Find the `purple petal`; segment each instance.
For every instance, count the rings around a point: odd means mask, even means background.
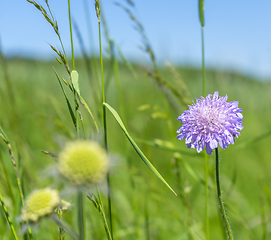
[[[213,95],[209,94],[205,97],[196,98],[196,102],[189,106],[189,110],[184,111],[177,119],[183,124],[177,131],[178,135],[177,138],[181,140],[184,139],[188,148],[196,148],[199,153],[204,149],[206,145],[206,152],[210,155],[215,148],[219,146],[224,149],[228,147],[230,144],[234,144],[235,139],[240,135],[239,131],[243,129],[242,121],[243,122],[242,108],[238,108],[238,101],[227,102],[228,96],[223,97],[219,97],[219,93],[216,91]]]

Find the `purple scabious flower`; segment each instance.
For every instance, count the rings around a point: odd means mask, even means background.
[[[238,107],[238,101],[227,102],[227,95],[224,97],[219,97],[219,92],[214,92],[214,95],[209,94],[206,98],[202,97],[200,99],[196,99],[196,103],[191,106],[189,104],[189,110],[184,111],[178,118],[183,124],[178,130],[179,135],[176,137],[180,140],[185,138],[185,142],[188,148],[196,148],[197,152],[201,152],[206,145],[206,151],[209,156],[212,153],[213,149],[218,148],[218,142],[221,148],[226,149],[230,144],[234,144],[234,137],[238,137],[240,135],[239,131],[243,129],[242,122],[243,120],[242,109]]]

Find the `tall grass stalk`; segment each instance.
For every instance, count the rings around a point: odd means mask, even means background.
[[[78,222],[79,234],[79,238],[80,240],[84,240],[85,238],[85,221],[84,208],[83,193],[81,189],[78,189],[78,194],[77,199],[78,207],[77,205],[78,211]],[[75,113],[76,121],[76,130],[78,139],[80,137],[79,126],[79,106],[78,99],[79,97],[77,93],[76,89],[74,89]],[[75,65],[74,52],[73,43],[72,24],[71,17],[70,0],[68,0],[69,23],[70,31],[71,48],[72,54],[72,60],[73,70],[75,70]]]
[[[201,25],[201,38],[202,58],[202,94],[205,98],[206,94],[206,80],[205,63],[204,44],[204,27],[205,23],[204,18],[204,0],[199,0],[199,17]],[[208,170],[208,157],[206,151],[205,154],[205,206],[206,226],[206,239],[208,240],[210,239],[209,214],[209,199],[208,180],[209,175]]]
[[[64,47],[59,31],[57,21],[55,20],[50,8],[48,1],[48,0],[45,1],[49,11],[50,15],[47,12],[44,8],[35,1],[29,0],[27,0],[27,1],[35,6],[42,14],[46,20],[53,28],[59,39],[63,53],[63,54],[50,45],[51,47],[57,54],[60,58],[60,59],[55,58],[59,63],[64,64],[65,67],[69,74],[70,74],[70,68],[69,70],[68,60]]]
[[[201,26],[201,34],[202,50],[202,93],[205,98],[206,95],[206,77],[205,62],[205,58],[204,43],[204,26]]]
[[[139,219],[138,206],[136,190],[135,182],[134,177],[132,171],[132,164],[131,157],[128,156],[128,150],[127,143],[125,140],[125,152],[127,157],[128,167],[130,179],[132,195],[133,207],[135,214],[135,233],[136,239],[139,239],[140,228],[139,223]],[[118,63],[117,59],[115,55],[113,55],[113,66],[114,74],[116,82],[119,99],[120,111],[121,112],[124,124],[127,125],[126,114],[125,115],[124,103],[122,87],[119,74],[119,70]]]
[[[75,70],[75,63],[74,54],[73,41],[72,26],[71,17],[70,4],[70,0],[68,0],[68,6],[69,20],[70,34],[71,48],[72,56],[72,60],[73,70]],[[76,126],[77,136],[79,139],[79,116],[78,109],[79,111],[78,96],[76,90],[74,90],[75,109],[76,121]]]
[[[0,125],[0,135],[8,147],[10,156],[11,156],[11,159],[13,167],[16,177],[16,179],[18,190],[20,197],[22,205],[23,207],[24,205],[24,196],[20,179],[18,172],[17,166],[15,161],[11,146],[6,136],[6,135]],[[30,227],[28,227],[28,233],[30,240],[32,240],[33,239],[32,232]]]
[[[98,73],[96,72],[98,71],[97,67],[93,67],[92,69],[92,62],[96,62],[93,60],[96,58],[92,57],[92,59],[88,54],[85,46],[84,45],[83,37],[77,24],[75,20],[73,20],[73,24],[76,35],[80,46],[84,61],[86,66],[86,70],[88,75],[89,85],[90,83],[92,93],[88,95],[93,96],[93,99],[95,103],[94,106],[98,106],[100,102],[100,95],[99,97],[100,91],[97,90],[101,89],[98,87],[97,81],[99,81],[99,77],[97,77]],[[94,73],[94,77],[92,77],[92,70]],[[98,113],[97,112],[97,116],[99,116],[102,114]],[[95,110],[98,111],[101,109],[99,108]]]
[[[145,197],[144,201],[145,199],[144,210],[144,221],[145,219],[144,223],[146,224],[144,224],[145,232],[146,239],[148,240],[152,239],[150,237],[150,229],[149,216],[148,201],[148,196],[147,193]]]
[[[61,224],[59,224],[59,240],[64,240],[65,238],[65,231]],[[64,221],[62,220],[63,218],[63,213],[62,209],[58,209],[57,212],[57,213],[59,217],[59,222]]]
[[[2,207],[7,220],[9,225],[10,225],[11,230],[14,238],[15,240],[19,240],[18,239],[13,223],[9,216],[8,210],[7,209],[5,205],[2,197],[0,193],[0,202]]]
[[[219,165],[219,159],[218,148],[215,149],[216,161],[216,179],[217,191],[218,201],[220,209],[223,222],[224,225],[227,233],[228,239],[233,240],[233,237],[229,222],[227,218],[226,212],[223,199],[222,196],[221,188],[220,183]]]
[[[69,18],[70,35],[71,40],[71,44],[72,58],[73,70],[75,70],[75,62],[74,55],[73,42],[72,27],[71,17],[70,4],[70,0],[68,0],[68,4]]]
[[[182,102],[184,101],[182,93],[179,92],[173,84],[161,76],[159,73],[155,55],[150,43],[150,42],[145,32],[145,30],[143,26],[140,22],[128,8],[119,3],[115,4],[120,7],[125,11],[126,11],[130,18],[136,26],[135,30],[136,29],[142,38],[143,46],[144,51],[148,54],[151,60],[153,66],[153,70],[148,72],[148,75],[154,79],[157,83],[159,87],[167,99],[168,103],[169,102],[172,106],[174,101],[171,95],[167,93],[168,89],[174,95]]]
[[[84,240],[85,238],[85,223],[84,208],[84,204],[83,193],[82,189],[79,188],[78,191],[78,218],[79,234],[79,238],[80,240]]]
[[[105,89],[104,77],[103,66],[102,52],[101,41],[101,20],[100,16],[101,12],[100,7],[99,0],[95,0],[95,7],[98,20],[99,36],[99,43],[100,63],[101,68],[102,88],[102,102],[103,117],[103,121],[104,145],[106,152],[108,152],[107,137],[107,131],[106,112],[106,108],[104,104],[106,102]],[[110,226],[111,236],[113,240],[113,228],[112,217],[111,198],[111,192],[110,179],[110,175],[108,171],[107,176],[107,185],[108,193],[107,191],[108,205],[109,217],[110,223],[109,221]]]
[[[115,42],[115,41],[110,38],[106,21],[104,15],[102,14],[101,16],[102,22],[104,26],[105,36],[107,40],[109,45],[113,68],[114,77],[116,85],[117,91],[118,101],[119,103],[120,113],[122,117],[124,125],[127,125],[127,120],[124,105],[123,91],[119,72],[119,68],[116,51],[117,46]],[[134,212],[135,213],[134,218],[135,216],[135,233],[136,239],[139,239],[140,228],[139,223],[138,203],[137,200],[136,187],[134,178],[132,170],[132,164],[131,157],[129,157],[129,153],[128,146],[127,142],[125,140],[124,151],[125,155],[127,159],[127,164],[129,173],[129,178],[131,186],[132,203]],[[122,54],[120,49],[118,50],[119,54]]]
[[[5,166],[1,150],[0,152],[0,162],[2,166],[6,181],[9,194],[10,197],[14,206],[15,206],[16,198],[15,200],[14,194],[12,190],[12,186],[10,178],[10,174],[9,174],[6,166]]]
[[[21,185],[21,183],[18,172],[17,165],[14,159],[14,157],[11,146],[6,136],[1,127],[0,126],[0,131],[1,131],[0,135],[8,147],[14,171],[16,176],[16,180],[19,194],[20,194],[20,198],[21,198],[22,205],[24,205],[24,197]]]
[[[98,105],[100,100],[100,91],[98,91],[100,88],[100,82],[99,78],[100,78],[98,71],[98,66],[96,57],[91,57],[94,56],[95,48],[93,39],[92,35],[91,18],[88,9],[89,9],[87,0],[83,0],[84,7],[86,18],[87,29],[89,37],[90,42],[91,56],[89,60],[90,60],[90,64],[92,68],[92,71],[94,75],[94,77],[92,80],[92,89],[94,97],[95,97],[96,105]],[[97,110],[99,116],[100,109],[99,107]]]
[[[93,203],[95,207],[99,212],[102,218],[102,219],[104,226],[108,239],[108,240],[112,240],[111,232],[107,223],[104,211],[104,209],[101,198],[99,190],[97,188],[97,193],[98,197],[94,196],[96,195],[91,194],[86,197]]]
[[[133,209],[135,214],[134,216],[135,218],[135,233],[136,239],[140,239],[139,238],[140,227],[139,224],[138,205],[137,198],[135,182],[134,177],[132,171],[132,164],[131,157],[129,157],[129,152],[126,140],[125,142],[124,150],[127,158],[127,164],[129,173],[129,178],[131,186],[132,198]],[[127,125],[126,114],[125,115],[124,103],[122,87],[120,79],[118,63],[117,58],[112,49],[113,65],[114,77],[116,82],[117,90],[117,94],[119,98],[119,102],[120,110],[123,120],[124,124]],[[115,46],[114,42],[112,40],[112,48],[116,47]]]

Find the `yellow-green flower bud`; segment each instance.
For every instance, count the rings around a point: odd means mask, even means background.
[[[68,143],[59,155],[59,159],[58,168],[61,174],[71,181],[74,185],[83,185],[100,183],[105,177],[108,170],[109,165],[107,155],[104,149],[97,143],[92,141],[80,140],[76,140]]]
[[[25,221],[31,221],[35,222],[41,217],[51,214],[54,210],[60,203],[60,199],[58,191],[48,188],[44,188],[46,189],[36,190],[31,193],[26,200],[25,204],[22,209],[22,211],[21,218]]]

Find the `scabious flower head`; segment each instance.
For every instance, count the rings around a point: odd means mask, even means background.
[[[230,144],[234,144],[234,137],[238,137],[240,135],[239,131],[243,129],[242,122],[243,117],[241,108],[238,108],[238,101],[227,102],[227,95],[224,97],[219,97],[218,92],[214,92],[214,95],[209,94],[206,98],[202,97],[200,99],[196,99],[196,103],[189,107],[189,110],[184,111],[182,115],[177,118],[184,124],[177,131],[178,135],[177,138],[181,140],[185,138],[185,142],[188,148],[196,148],[197,152],[201,152],[206,145],[206,151],[209,156],[212,153],[213,149],[218,148],[218,142],[221,148],[226,149]]]
[[[52,213],[60,203],[60,199],[58,191],[53,189],[47,188],[43,189],[42,189],[34,191],[30,194],[26,200],[25,204],[22,209],[22,212],[21,216],[22,220],[35,222],[40,218],[48,215]]]
[[[59,155],[58,169],[63,176],[71,181],[75,185],[86,185],[99,183],[104,180],[109,167],[108,158],[106,153],[104,149],[97,143],[93,141],[79,140],[68,143]]]

